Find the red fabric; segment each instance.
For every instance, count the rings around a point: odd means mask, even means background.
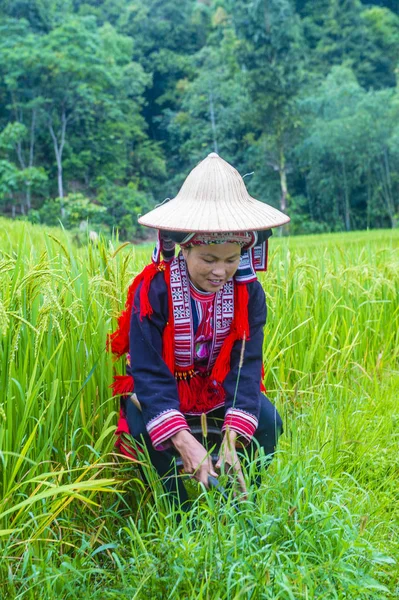
[[[180,409],[183,414],[197,414],[206,413],[224,404],[225,398],[225,392],[221,383],[213,380],[211,376],[204,377],[200,375],[194,375],[192,378],[179,380],[177,383],[180,403]]]
[[[119,450],[122,454],[134,460],[137,460],[137,454],[135,450],[124,438],[123,434],[130,435],[130,433],[128,425],[124,411],[120,408],[119,418],[115,434],[117,438],[115,445]]]
[[[162,346],[163,350],[163,359],[170,370],[174,375],[175,369],[174,344],[174,328],[173,309],[170,284],[170,265],[167,263],[164,273],[165,280],[168,292],[168,321],[163,333],[163,342]]]
[[[122,395],[131,394],[134,389],[134,380],[132,376],[128,375],[114,375],[113,382],[110,387],[112,388],[114,395]]]
[[[258,420],[252,415],[244,411],[237,409],[232,408],[228,411],[226,415],[222,429],[223,432],[228,428],[237,432],[240,436],[244,437],[247,442],[250,442],[253,436],[258,425]]]
[[[148,432],[150,436],[152,444],[155,449],[162,449],[160,446],[178,432],[184,430],[190,430],[189,426],[182,413],[176,410],[172,409],[166,411],[150,421],[147,426]]]
[[[140,293],[140,318],[152,315],[152,308],[148,300],[148,293],[151,282],[156,273],[160,270],[161,267],[153,263],[145,267],[141,273],[137,275],[129,287],[125,307],[118,319],[118,326],[117,330],[107,337],[107,350],[111,349],[113,354],[118,358],[129,351],[129,335],[131,315],[133,306],[135,293],[140,284],[143,283]]]
[[[248,293],[247,286],[235,284],[235,312],[230,334],[226,339],[222,347],[211,374],[211,377],[222,384],[230,369],[230,359],[231,353],[234,343],[238,340],[242,340],[245,336],[247,340],[249,336],[248,305]]]
[[[246,285],[239,285],[235,284],[235,313],[230,333],[225,340],[223,344],[218,357],[210,375],[207,377],[196,375],[190,379],[185,379],[178,381],[178,387],[180,403],[180,410],[184,413],[192,413],[199,414],[203,412],[208,412],[213,409],[224,404],[225,398],[225,393],[222,384],[230,369],[230,362],[231,352],[235,342],[249,336],[248,307],[248,291]]]

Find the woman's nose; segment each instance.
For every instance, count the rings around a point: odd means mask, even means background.
[[[216,276],[223,277],[225,276],[226,272],[226,270],[223,264],[215,264],[212,270],[212,274]]]

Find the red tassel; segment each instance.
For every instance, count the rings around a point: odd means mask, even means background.
[[[222,384],[230,369],[230,359],[233,346],[236,341],[244,338],[249,339],[248,304],[249,297],[246,285],[239,285],[235,284],[235,304],[234,317],[230,332],[223,344],[212,371],[211,378]]]
[[[235,312],[233,326],[237,333],[237,339],[243,339],[244,333],[247,340],[249,337],[248,304],[249,300],[248,290],[246,285],[239,285],[235,284]]]
[[[197,375],[188,380],[181,380],[177,381],[180,404],[180,409],[183,414],[192,413],[201,414],[199,413],[207,412],[224,403],[225,397],[225,392],[221,384],[208,378],[210,377],[205,378]]]
[[[128,394],[133,392],[134,388],[134,380],[132,376],[128,375],[115,375],[113,379],[113,383],[109,386],[113,389],[113,395],[123,395]]]
[[[174,374],[175,370],[174,341],[174,325],[173,308],[170,285],[170,265],[166,265],[164,274],[168,292],[168,321],[164,330],[162,340],[163,354],[163,358],[170,371]]]
[[[175,369],[174,350],[174,329],[173,324],[169,321],[166,326],[163,333],[162,342],[162,350],[163,359],[171,372],[174,374]]]
[[[193,402],[190,388],[189,384],[187,380],[182,379],[177,382],[178,393],[180,404],[180,411],[184,414],[190,412]]]
[[[129,445],[122,441],[123,440],[119,437],[116,441],[115,443],[115,447],[118,448],[119,452],[125,456],[135,461],[139,460],[138,459],[136,451]]]
[[[153,312],[153,310],[148,297],[151,282],[154,277],[159,270],[158,265],[152,263],[146,267],[143,272],[143,281],[142,286],[140,292],[140,318],[141,320],[146,316],[150,317]]]
[[[128,425],[124,411],[121,409],[119,414],[119,418],[116,431],[115,432],[117,439],[115,443],[115,447],[119,449],[122,454],[134,460],[137,460],[137,454],[135,450],[129,442],[127,437],[130,433]]]
[[[199,408],[201,412],[207,412],[211,410],[217,406],[224,403],[225,399],[225,392],[223,386],[218,382],[209,378],[206,386],[202,385],[202,391],[199,397]]]
[[[119,417],[116,432],[115,430],[115,435],[120,435],[124,433],[129,434],[130,434],[130,430],[129,429],[128,424],[125,413],[121,408],[119,412]]]
[[[213,379],[222,384],[230,369],[230,362],[231,352],[234,344],[237,339],[237,334],[233,329],[230,333],[225,340],[222,346],[216,361],[212,370],[211,377]]]
[[[112,352],[118,358],[129,351],[129,334],[132,308],[134,303],[134,297],[137,289],[143,281],[143,284],[140,293],[140,316],[141,320],[145,316],[150,316],[152,313],[152,308],[148,300],[148,293],[151,282],[153,278],[159,269],[156,264],[152,263],[145,267],[141,273],[137,275],[129,287],[124,311],[121,314],[118,319],[118,329],[107,337],[107,351],[110,347]]]

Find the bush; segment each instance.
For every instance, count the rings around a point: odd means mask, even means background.
[[[40,223],[55,227],[61,223],[67,229],[71,229],[79,226],[82,221],[90,221],[97,224],[101,223],[103,213],[106,211],[106,208],[93,203],[90,199],[79,193],[69,195],[62,200],[60,198],[48,199],[39,210],[30,211],[29,216],[30,223]],[[66,215],[61,218],[61,210],[63,206]]]
[[[144,192],[137,189],[136,183],[130,183],[124,187],[111,184],[106,184],[101,190],[98,196],[98,200],[101,205],[107,209],[102,218],[101,222],[109,226],[111,230],[118,230],[120,239],[126,239],[143,238],[145,235],[142,229],[137,222],[138,217],[151,209],[151,204],[149,196]]]

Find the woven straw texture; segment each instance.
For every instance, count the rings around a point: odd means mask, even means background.
[[[254,199],[248,194],[243,179],[237,170],[215,153],[211,153],[190,172],[176,197],[152,210],[138,219],[139,223],[148,227],[167,230],[194,232],[220,232],[262,230],[280,226],[289,222],[289,217],[273,207]]]

